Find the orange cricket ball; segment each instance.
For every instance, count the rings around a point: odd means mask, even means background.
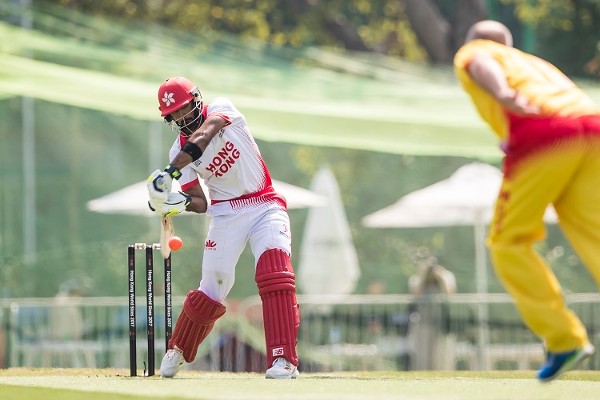
[[[177,236],[173,236],[169,239],[168,243],[169,247],[172,251],[176,251],[180,250],[183,245],[183,242],[181,238]]]

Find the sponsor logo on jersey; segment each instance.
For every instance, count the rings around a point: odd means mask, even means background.
[[[207,170],[212,173],[217,177],[221,177],[227,173],[234,165],[237,159],[240,157],[241,153],[235,146],[231,141],[227,141],[224,146],[220,149],[210,162],[205,168]]]
[[[290,233],[287,224],[284,224],[282,229],[279,232],[279,233],[287,238],[291,237],[290,236]]]
[[[273,348],[272,351],[272,356],[275,357],[282,356],[284,355],[284,351],[283,347],[279,347],[277,348]]]
[[[205,245],[205,249],[210,250],[216,250],[216,246],[217,246],[216,242],[213,241],[209,239],[210,240],[206,240]]]

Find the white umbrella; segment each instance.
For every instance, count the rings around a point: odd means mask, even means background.
[[[366,216],[361,220],[364,226],[375,228],[390,228],[452,226],[470,225],[474,226],[475,254],[475,273],[477,293],[487,293],[488,289],[485,240],[485,225],[491,221],[497,196],[499,192],[502,180],[502,172],[498,169],[485,163],[472,163],[461,167],[448,178],[402,197],[396,203]],[[557,223],[557,217],[553,208],[549,206],[544,216],[544,221],[548,223]],[[483,355],[487,342],[487,330],[481,329],[480,334],[480,344]],[[487,319],[487,310],[482,304],[479,317],[482,327]],[[484,363],[483,368],[487,369]],[[481,362],[486,363],[486,359]]]
[[[300,251],[300,262],[297,273],[297,279],[299,288],[303,294],[314,295],[345,295],[353,292],[360,274],[357,254],[353,243],[349,226],[341,199],[337,181],[332,171],[325,166],[317,172],[310,186],[311,190],[320,194],[327,199],[327,206],[319,207],[313,207],[309,210]]]
[[[92,211],[101,213],[118,214],[141,215],[150,216],[154,215],[147,206],[148,196],[146,181],[141,181],[96,199],[92,200],[87,203],[87,208]],[[309,190],[280,181],[273,180],[273,185],[275,189],[286,197],[289,209],[302,208],[322,205],[326,202],[325,198]],[[173,191],[182,190],[177,180],[173,184]],[[208,196],[208,191],[202,182],[204,193]]]
[[[477,162],[462,166],[448,178],[404,196],[392,205],[368,215],[363,218],[363,225],[376,228],[423,227],[473,225],[475,230],[475,259],[477,292],[487,292],[487,281],[485,257],[485,225],[490,222],[502,179],[502,172],[497,168],[487,164]],[[553,208],[549,207],[544,216],[545,223],[557,223],[557,217]]]
[[[478,276],[478,287],[481,292],[487,291],[487,282],[484,281],[485,275],[485,225],[490,222],[493,213],[495,202],[501,186],[502,174],[500,170],[490,165],[482,163],[473,163],[461,167],[448,178],[404,196],[392,205],[375,212],[364,217],[362,221],[364,226],[376,228],[421,227],[471,225],[475,228],[476,269]],[[556,223],[557,217],[552,207],[548,207],[544,217],[545,222]]]

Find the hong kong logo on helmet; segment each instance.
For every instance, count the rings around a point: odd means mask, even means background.
[[[173,99],[174,94],[172,93],[165,92],[163,97],[162,100],[166,105],[166,106],[170,106],[173,103],[175,103],[174,97]]]

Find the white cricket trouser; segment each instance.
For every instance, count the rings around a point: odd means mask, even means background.
[[[276,202],[269,202],[256,205],[250,205],[225,215],[217,215],[212,217],[205,243],[202,264],[202,277],[199,289],[212,299],[221,303],[226,298],[233,286],[235,279],[235,268],[240,256],[246,245],[249,241],[255,260],[255,268],[259,258],[264,251],[275,248],[282,249],[291,255],[291,237],[289,217],[286,211]]]

